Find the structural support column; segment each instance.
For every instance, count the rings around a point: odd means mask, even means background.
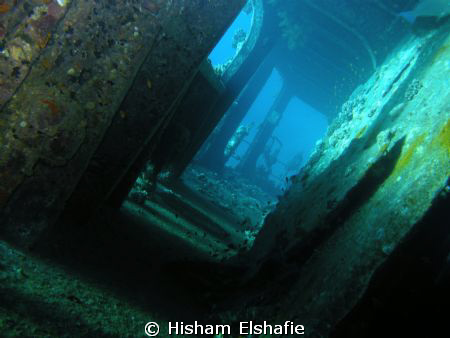
[[[277,16],[266,13],[264,16],[264,21],[259,38],[252,51],[247,58],[236,72],[226,84],[226,89],[215,105],[214,109],[217,113],[217,123],[230,108],[235,100],[258,69],[264,62],[266,58],[272,50],[279,36]],[[232,134],[223,127],[217,136],[212,142],[209,148],[200,160],[202,164],[214,170],[222,171],[225,161],[223,153],[226,143]],[[228,124],[232,127],[236,122]],[[236,129],[231,128],[232,132]]]
[[[244,175],[249,176],[253,175],[256,169],[256,164],[259,157],[264,151],[266,145],[269,140],[282,117],[283,114],[288,104],[293,96],[293,92],[291,88],[288,84],[284,84],[277,98],[270,109],[264,121],[260,126],[258,131],[252,143],[238,167],[238,170],[241,171]]]
[[[241,122],[256,99],[269,78],[274,66],[273,58],[271,57],[264,61],[250,81],[236,104],[232,105],[218,134],[214,139],[202,159],[206,165],[214,165],[215,168],[220,170],[224,165],[226,161],[226,157],[224,155],[224,151],[228,141],[239,126]]]
[[[84,221],[111,196],[152,141],[166,126],[199,66],[244,6],[244,0],[206,2],[201,0],[167,2],[164,6],[148,6],[141,11],[120,2],[90,1],[74,1],[54,33],[47,33],[42,56],[32,64],[31,69],[14,96],[0,110],[0,144],[4,146],[0,152],[0,231],[3,237],[28,248],[63,212],[67,219]],[[66,37],[70,30],[71,39],[64,39],[64,44],[56,43],[56,36]],[[116,42],[118,37],[127,42],[127,48]],[[125,23],[132,21],[134,29],[125,29]],[[112,27],[99,35],[99,28],[106,26]]]

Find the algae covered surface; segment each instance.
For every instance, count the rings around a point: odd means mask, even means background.
[[[113,292],[101,287],[55,265],[29,256],[0,241],[0,328],[3,337],[75,337],[79,336],[94,337],[136,337],[145,336],[144,329],[146,323],[152,321],[156,318],[117,296]],[[158,319],[159,324],[165,322]]]

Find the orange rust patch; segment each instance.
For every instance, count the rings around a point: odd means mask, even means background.
[[[47,100],[45,99],[40,101],[44,104],[47,105],[50,110],[46,118],[51,125],[54,125],[58,123],[61,119],[61,113],[59,108],[55,102],[51,100]]]
[[[438,146],[449,154],[450,152],[450,120],[449,118],[437,136],[433,141],[433,145]]]
[[[0,4],[0,14],[7,13],[11,8],[12,7],[8,4]]]
[[[52,112],[53,113],[55,114],[59,112],[59,110],[55,102],[50,100],[45,99],[40,101],[45,104],[49,107]]]
[[[441,131],[438,137],[438,140],[442,147],[443,146],[447,151],[447,153],[450,149],[450,121],[449,119]]]
[[[423,143],[425,139],[426,135],[425,133],[418,136],[414,139],[411,142],[406,150],[402,151],[401,157],[398,160],[395,166],[394,170],[394,174],[396,174],[404,169],[410,162],[416,152],[418,147],[423,144]]]

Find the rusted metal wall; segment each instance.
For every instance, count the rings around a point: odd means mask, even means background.
[[[118,184],[108,196],[108,204],[114,207],[119,207],[128,194],[131,187],[149,162],[153,164],[153,171],[154,179],[164,169],[170,169],[171,179],[178,179],[217,123],[217,113],[212,109],[214,104],[219,97],[223,90],[223,86],[209,61],[205,60],[200,67],[191,84],[180,100],[176,110],[171,110],[170,116],[166,118],[165,125],[151,139],[132,164]],[[78,209],[77,205],[84,201],[82,192],[73,204],[70,209]],[[89,213],[89,209],[96,206],[91,204],[82,208]],[[86,214],[81,216],[86,218]],[[83,188],[80,184],[79,189]]]
[[[172,170],[173,177],[179,177],[195,155],[203,143],[212,131],[216,124],[217,120],[217,112],[213,110],[213,106],[225,88],[209,62],[204,62],[200,70],[195,77],[191,86],[182,100],[174,116],[172,123],[183,127],[187,130],[188,140],[170,157],[165,165]],[[161,144],[162,148],[168,145]]]
[[[19,2],[2,15],[10,15],[19,26],[24,25],[23,32],[30,28],[27,22],[47,28],[38,37],[44,37],[44,41],[19,33],[6,33],[2,39],[8,54],[2,53],[0,69],[9,69],[8,63],[26,64],[25,68],[2,75],[2,97],[5,101],[0,112],[0,200],[2,233],[24,244],[30,244],[42,230],[56,219],[106,133],[103,143],[97,152],[96,162],[91,164],[100,175],[92,177],[88,187],[91,192],[113,185],[139,151],[157,129],[174,100],[192,77],[201,62],[243,5],[243,1],[164,1],[160,0],[124,1],[71,1],[62,9],[57,8],[56,1],[47,2],[24,11],[18,9],[32,2]],[[14,39],[22,38],[30,46],[38,45],[39,49],[22,45],[14,49]],[[54,18],[51,6],[63,12]],[[2,17],[2,29],[10,29],[6,25]],[[10,88],[6,95],[4,88]]]

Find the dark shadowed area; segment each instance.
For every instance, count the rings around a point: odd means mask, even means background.
[[[141,337],[158,335],[162,337],[357,337],[450,336],[446,316],[450,299],[450,231],[448,218],[450,151],[450,4],[443,0],[54,0],[0,0],[0,337]]]

